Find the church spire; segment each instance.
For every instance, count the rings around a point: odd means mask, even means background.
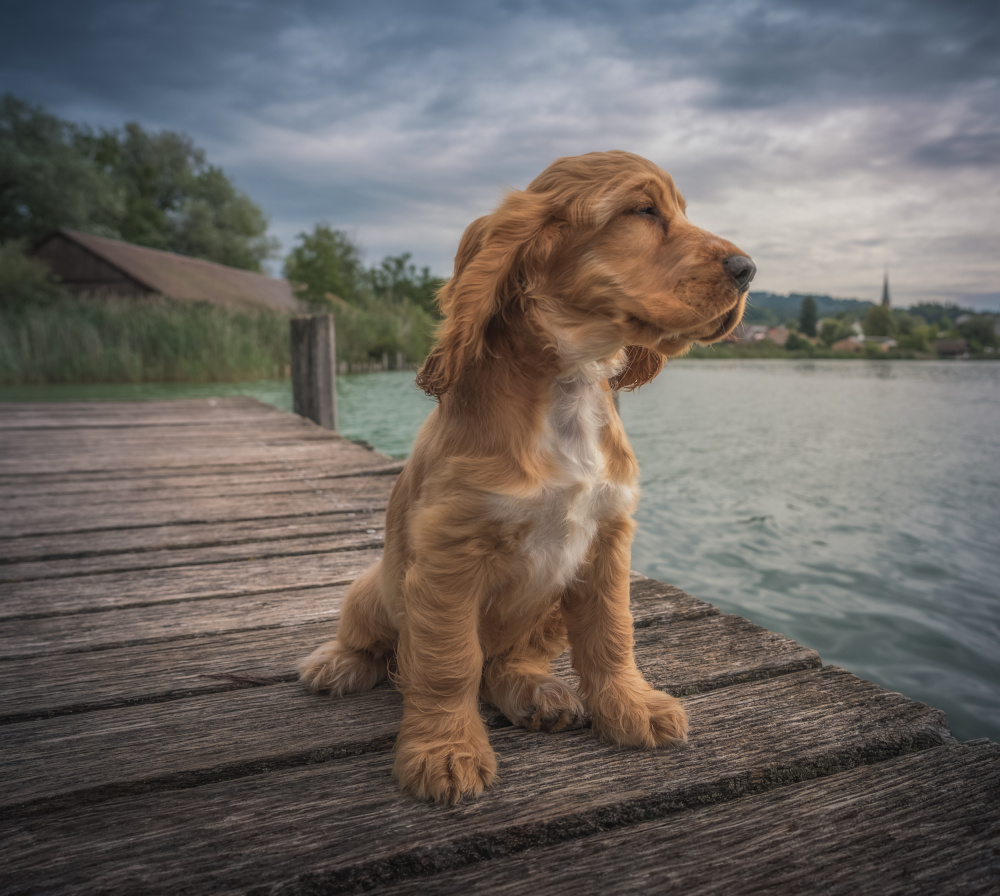
[[[890,308],[890,298],[889,287],[888,272],[886,267],[884,276],[884,280],[882,293],[881,304],[883,307]]]

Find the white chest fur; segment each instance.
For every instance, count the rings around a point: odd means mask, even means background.
[[[529,589],[535,593],[545,593],[564,586],[576,576],[597,533],[600,521],[622,512],[631,512],[636,496],[633,486],[613,482],[608,479],[601,438],[611,412],[601,384],[607,373],[596,367],[555,383],[551,404],[539,437],[538,450],[550,460],[554,475],[532,497],[499,499],[498,513],[506,521],[528,524],[529,532],[523,547]]]

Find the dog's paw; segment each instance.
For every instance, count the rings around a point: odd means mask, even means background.
[[[463,741],[430,744],[406,739],[401,735],[396,745],[396,755],[393,772],[401,788],[422,799],[444,804],[455,804],[465,797],[477,797],[496,780],[496,757],[483,732],[482,738],[475,736]]]
[[[386,677],[388,668],[386,657],[377,657],[370,652],[346,648],[335,640],[323,644],[298,664],[299,678],[311,692],[329,692],[333,697],[368,690]]]
[[[581,699],[569,685],[552,676],[546,676],[533,683],[527,682],[526,694],[528,706],[518,706],[509,713],[505,713],[513,724],[535,731],[555,732],[569,728],[581,727],[584,720],[585,710]]]
[[[636,693],[617,691],[610,697],[606,695],[599,704],[591,706],[594,733],[603,740],[617,745],[650,749],[672,743],[686,742],[689,727],[687,714],[681,702],[671,695],[649,688],[647,684],[645,688]]]

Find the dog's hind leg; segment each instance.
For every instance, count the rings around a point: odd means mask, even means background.
[[[485,665],[480,695],[483,700],[498,708],[513,724],[532,730],[556,731],[581,726],[584,716],[584,707],[580,698],[570,686],[550,673],[551,662],[564,651],[567,645],[566,631],[558,606],[541,622],[525,641],[501,655],[490,659]]]
[[[395,645],[398,635],[391,623],[383,603],[379,581],[381,563],[376,563],[355,580],[345,598],[335,640],[324,643],[298,665],[299,677],[311,691],[327,691],[336,696],[370,689],[387,676],[389,656]]]

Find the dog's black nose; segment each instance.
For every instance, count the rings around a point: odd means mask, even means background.
[[[753,278],[756,272],[756,266],[750,258],[744,255],[733,255],[726,257],[723,261],[723,266],[730,275],[741,290],[745,290],[749,285]]]

